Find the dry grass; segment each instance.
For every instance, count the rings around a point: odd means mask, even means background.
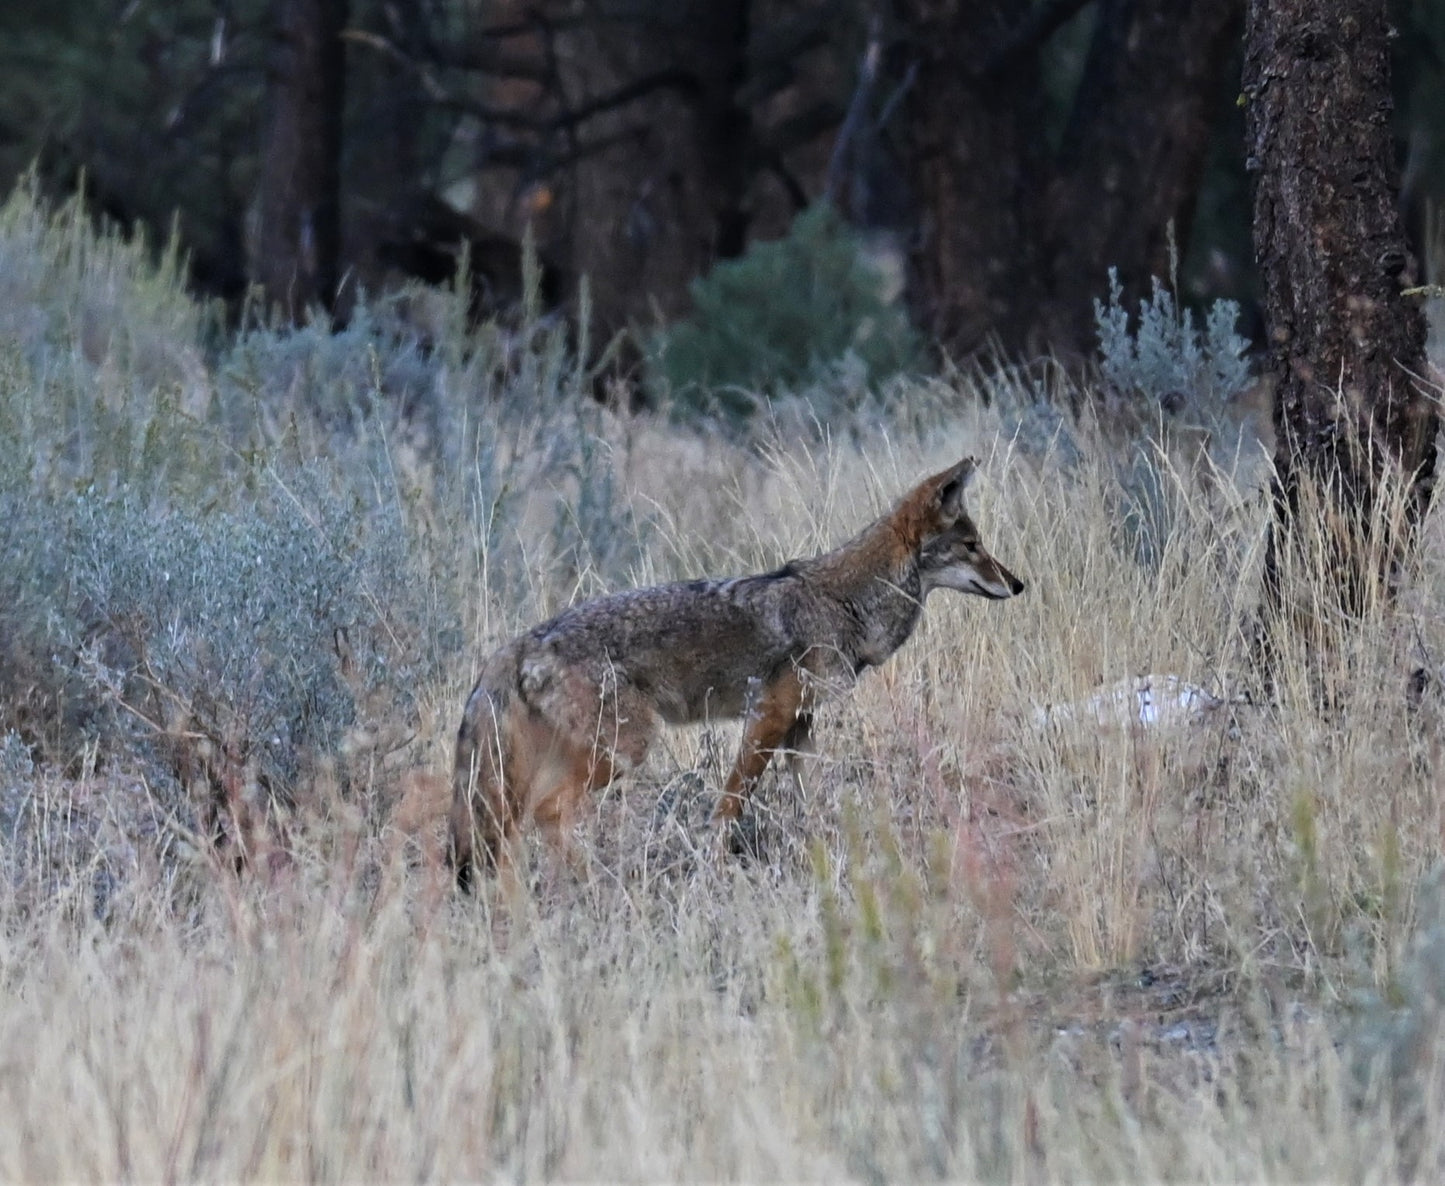
[[[823,405],[778,409],[774,444],[741,444],[591,409],[562,334],[537,325],[465,331],[462,305],[432,348],[394,327],[255,334],[209,358],[198,348],[203,320],[165,264],[19,193],[0,212],[0,324],[16,341],[0,355],[0,1132],[0,1179],[17,1180],[745,1179],[1434,1180],[1445,1174],[1440,1117],[1445,920],[1440,779],[1445,718],[1445,529],[1437,513],[1396,605],[1344,623],[1330,610],[1323,540],[1294,570],[1276,694],[1264,696],[1246,659],[1263,546],[1262,452],[1212,442],[1228,473],[1200,461],[1200,429],[1140,452],[1137,423],[1081,428],[1037,396],[1097,407],[1055,373],[982,375],[894,387],[888,411],[837,413],[832,440],[810,419]],[[848,537],[902,489],[966,452],[985,459],[974,507],[988,542],[1030,589],[1006,604],[935,594],[918,637],[819,720],[819,756],[807,796],[770,776],[756,799],[761,860],[721,859],[707,820],[736,745],[735,725],[671,732],[641,773],[603,796],[582,829],[585,875],[552,876],[540,860],[525,903],[457,899],[440,864],[439,818],[461,702],[486,649],[577,597],[622,584],[761,569]],[[300,608],[237,677],[311,751],[274,764],[284,804],[266,804],[244,733],[209,736],[199,713],[225,635],[196,608],[226,603],[240,562],[267,571],[262,591],[318,589],[315,555],[346,560],[354,667],[321,681],[343,649]],[[244,875],[211,845],[169,755],[233,744],[219,788],[256,811],[255,851]],[[152,723],[105,714],[136,685],[103,671],[151,585],[194,577],[173,621],[135,622],[130,656],[179,639]],[[166,515],[211,533],[210,570],[142,535]],[[322,498],[354,509],[357,537],[311,534]],[[272,561],[227,549],[268,505]],[[73,588],[77,539],[109,548],[86,590]],[[99,514],[120,490],[141,510],[119,521],[77,519],[75,492]],[[120,575],[136,593],[123,613],[102,603]]]
[[[1409,671],[1445,657],[1438,529],[1397,611],[1354,626],[1327,665],[1335,696],[1318,708],[1319,653],[1290,653],[1276,703],[1251,688],[1243,638],[1256,595],[1263,519],[1258,470],[1228,476],[1175,459],[1164,470],[1171,524],[1150,566],[1136,562],[1105,447],[1074,469],[1018,455],[991,414],[969,404],[929,437],[731,452],[651,422],[610,424],[605,441],[645,533],[636,579],[756,568],[846,537],[917,476],[971,451],[986,459],[975,508],[989,544],[1030,583],[1024,598],[998,605],[938,593],[914,642],[823,717],[813,791],[802,801],[779,776],[760,792],[761,861],[720,860],[704,824],[736,735],[728,726],[671,733],[643,775],[606,794],[585,829],[586,878],[542,878],[528,904],[457,900],[436,865],[428,825],[463,696],[481,651],[602,578],[584,570],[554,585],[546,536],[519,515],[520,555],[538,559],[513,602],[470,596],[472,652],[415,697],[412,746],[351,770],[381,808],[368,812],[324,786],[298,808],[285,845],[238,879],[147,812],[148,792],[119,758],[79,779],[12,766],[4,777],[6,897],[0,903],[0,1177],[13,1180],[560,1178],[613,1179],[1390,1179],[1441,1172],[1436,1011],[1410,980],[1445,936],[1408,939],[1422,877],[1441,851],[1439,693],[1406,696]],[[1179,725],[1040,720],[1040,712],[1144,673],[1171,673],[1227,701]],[[454,506],[428,505],[412,514],[478,550]],[[390,827],[385,805],[409,794]]]

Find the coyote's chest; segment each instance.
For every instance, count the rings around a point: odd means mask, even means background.
[[[871,582],[849,601],[849,616],[856,625],[855,639],[849,657],[854,674],[883,663],[911,637],[921,618],[923,606],[921,584],[916,573],[909,572],[893,580],[878,578]]]

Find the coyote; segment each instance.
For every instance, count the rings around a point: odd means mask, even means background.
[[[965,508],[964,493],[977,468],[971,457],[922,482],[882,517],[833,552],[785,564],[773,572],[722,580],[696,580],[611,594],[575,606],[507,643],[488,658],[466,704],[457,740],[450,826],[450,857],[460,889],[470,890],[476,848],[489,868],[509,870],[518,829],[530,819],[561,852],[584,797],[640,764],[662,725],[745,717],[741,749],[713,818],[722,824],[738,820],[755,783],[777,751],[790,751],[796,778],[801,754],[809,750],[813,713],[822,696],[848,689],[862,672],[885,661],[915,632],[928,592],[943,587],[998,600],[1021,594],[1025,584],[990,556]]]

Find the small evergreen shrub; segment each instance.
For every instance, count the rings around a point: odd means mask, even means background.
[[[189,399],[203,369],[195,347],[208,321],[206,311],[185,293],[182,260],[175,244],[158,254],[142,235],[127,237],[113,231],[97,232],[78,197],[53,210],[38,194],[34,176],[25,179],[0,207],[0,339],[19,351],[42,380],[98,386],[100,396],[116,402],[145,399],[159,387],[176,387]]]
[[[1110,291],[1108,304],[1095,300],[1094,310],[1099,343],[1099,362],[1103,379],[1116,396],[1146,400],[1149,407],[1209,428],[1220,420],[1226,402],[1247,387],[1252,378],[1245,355],[1249,342],[1235,332],[1240,310],[1234,301],[1214,301],[1199,327],[1191,310],[1179,306],[1172,292],[1157,278],[1153,278],[1151,298],[1140,302],[1137,320],[1131,331],[1129,313],[1121,302],[1122,288],[1115,269],[1109,269]]]
[[[860,253],[858,238],[828,205],[820,204],[798,215],[786,238],[752,245],[741,258],[721,263],[691,285],[694,314],[657,335],[650,349],[649,378],[653,391],[688,413],[719,413],[740,421],[755,412],[764,398],[827,379],[832,368],[860,369],[871,385],[917,366],[922,355],[920,340],[902,309],[884,300],[881,275]]]
[[[1124,303],[1116,269],[1110,269],[1109,304],[1095,300],[1100,370],[1110,398],[1119,402],[1118,412],[1144,430],[1129,443],[1127,461],[1119,465],[1120,525],[1124,545],[1142,565],[1155,569],[1162,559],[1164,542],[1177,525],[1180,513],[1178,484],[1168,472],[1168,445],[1173,427],[1203,430],[1202,442],[1207,446],[1216,435],[1238,441],[1238,424],[1230,434],[1229,402],[1253,380],[1245,354],[1250,344],[1234,330],[1240,313],[1236,302],[1214,301],[1199,326],[1192,311],[1179,306],[1170,288],[1154,277],[1150,299],[1141,301],[1133,327]]]
[[[218,793],[228,777],[285,802],[309,767],[334,755],[373,697],[404,717],[411,690],[436,674],[446,657],[461,648],[460,620],[427,580],[392,503],[373,505],[334,483],[334,473],[318,463],[285,473],[260,474],[255,499],[224,509],[148,505],[134,497],[81,493],[62,508],[70,614],[53,622],[56,646],[97,702],[100,740],[151,755],[159,767]]]
[[[241,333],[216,365],[216,381],[221,404],[237,428],[253,418],[257,409],[302,408],[326,430],[346,429],[377,413],[411,418],[434,438],[438,430],[437,415],[450,370],[442,357],[427,349],[419,330],[398,318],[388,316],[359,301],[345,326],[335,327],[324,316],[299,326],[255,326]]]

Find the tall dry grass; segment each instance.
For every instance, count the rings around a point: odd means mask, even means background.
[[[111,868],[105,921],[95,919],[93,871],[54,849],[79,811],[114,815],[115,776],[32,776],[34,855],[59,863],[41,894],[31,858],[4,903],[1,1174],[17,1179],[526,1177],[643,1178],[1389,1178],[1440,1161],[1437,1128],[1410,1111],[1435,1105],[1434,1028],[1410,1040],[1419,1058],[1402,1071],[1392,1037],[1350,1036],[1429,1003],[1398,996],[1414,887],[1439,850],[1434,703],[1404,696],[1410,656],[1445,645],[1430,591],[1433,547],[1401,613],[1360,626],[1345,702],[1324,714],[1305,696],[1223,706],[1172,728],[1074,720],[1040,725],[1037,711],[1144,672],[1173,673],[1230,698],[1249,691],[1240,633],[1257,579],[1260,506],[1231,481],[1170,469],[1185,509],[1152,572],[1124,554],[1106,467],[1060,472],[1014,454],[979,415],[928,440],[866,450],[820,446],[709,469],[667,461],[694,446],[650,425],[619,427],[613,444],[636,468],[628,494],[655,512],[638,579],[687,571],[703,539],[716,572],[764,565],[847,535],[914,477],[968,450],[987,458],[976,511],[990,544],[1031,583],[1024,598],[998,605],[938,594],[918,638],[824,717],[813,794],[800,802],[780,776],[760,793],[765,859],[751,865],[720,862],[707,842],[704,820],[734,742],[728,726],[672,734],[643,775],[607,794],[584,829],[591,870],[581,881],[544,880],[525,909],[453,897],[439,872],[384,830],[334,815],[295,832],[288,859],[241,880],[197,862]],[[429,706],[419,764],[441,771],[476,652],[421,695]],[[541,591],[489,610],[469,632],[482,648],[532,620]]]
[[[898,390],[903,413],[759,437],[739,444],[653,419],[613,419],[568,401],[566,360],[494,366],[453,343],[458,369],[419,370],[436,410],[429,437],[367,412],[345,431],[274,394],[237,444],[244,401],[187,421],[187,441],[219,446],[156,496],[170,511],[239,514],[296,453],[368,515],[385,510],[425,575],[406,606],[461,625],[421,632],[443,654],[403,688],[382,679],[365,692],[335,753],[310,756],[273,812],[274,842],[239,876],[199,832],[152,738],[78,725],[0,737],[0,1177],[16,1180],[380,1180],[404,1178],[1157,1180],[1427,1179],[1441,1172],[1439,985],[1445,982],[1445,894],[1438,877],[1444,549],[1437,517],[1397,602],[1331,633],[1335,646],[1285,646],[1274,693],[1265,695],[1248,662],[1266,513],[1260,453],[1171,439],[1151,453],[1069,420],[1070,448],[1042,452],[1016,434],[1007,381],[992,376],[988,407],[966,377]],[[541,862],[525,902],[457,898],[436,861],[436,806],[463,697],[485,650],[574,598],[617,585],[762,568],[845,539],[915,480],[969,452],[984,459],[973,507],[991,549],[1030,583],[1025,596],[999,605],[939,592],[911,644],[823,714],[808,794],[771,775],[757,794],[759,860],[723,860],[706,823],[737,738],[727,723],[671,732],[641,773],[602,795],[580,831],[586,873],[558,877]],[[1182,714],[1142,723],[1132,708],[1141,675],[1209,692]],[[12,424],[32,424],[34,358],[0,386]],[[519,422],[500,399],[546,387],[559,412]],[[1308,608],[1328,574],[1306,563],[1296,586]],[[36,436],[75,472],[87,457]],[[264,373],[272,346],[252,343],[249,365]],[[314,649],[289,656],[295,666],[336,660]],[[470,398],[480,375],[495,398]]]

